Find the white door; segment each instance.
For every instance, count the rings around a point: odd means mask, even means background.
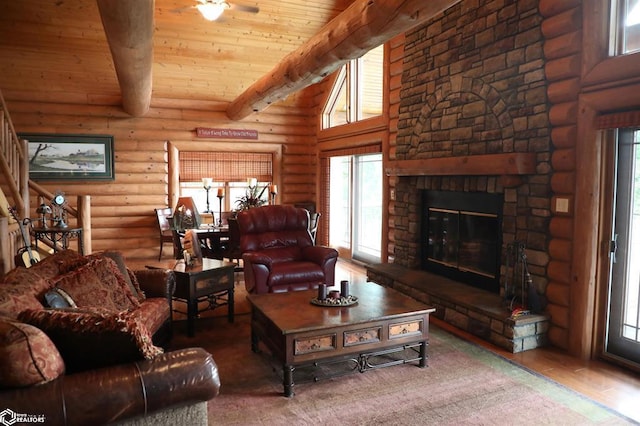
[[[341,254],[365,262],[379,262],[381,258],[382,206],[382,156],[379,152],[374,154],[350,155],[331,158],[330,169],[330,245],[339,249]]]

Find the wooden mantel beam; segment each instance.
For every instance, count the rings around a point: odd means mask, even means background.
[[[330,22],[306,43],[285,57],[273,70],[262,77],[230,103],[226,111],[228,117],[233,120],[238,120],[264,109],[269,105],[285,98],[289,95],[321,80],[350,60],[358,58],[368,51],[384,43],[394,37],[424,23],[461,0],[357,0]]]
[[[113,59],[115,68],[121,91],[123,110],[133,116],[143,116],[149,109],[152,91],[153,34],[154,20],[154,0],[97,0],[101,18]]]
[[[536,153],[517,152],[513,153],[502,153],[466,156],[389,161],[384,172],[389,176],[451,176],[474,175],[517,175],[534,174],[536,170]]]

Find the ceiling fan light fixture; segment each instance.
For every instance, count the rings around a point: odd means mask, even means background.
[[[197,5],[197,8],[206,20],[213,21],[219,18],[225,10],[230,8],[230,5],[225,1],[213,1],[207,0],[207,1]]]

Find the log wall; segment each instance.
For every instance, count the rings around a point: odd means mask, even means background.
[[[581,56],[582,44],[582,17],[581,2],[577,0],[565,0],[563,1],[540,1],[540,12],[545,18],[541,27],[545,38],[544,51],[546,59],[545,72],[548,83],[547,93],[551,107],[549,111],[549,119],[553,127],[551,135],[551,139],[554,149],[551,160],[554,173],[551,180],[552,191],[555,197],[572,198],[575,189],[577,116],[576,112],[580,87]],[[568,350],[570,325],[569,321],[570,301],[573,213],[552,216],[549,229],[550,237],[547,297],[549,303],[547,309],[552,318],[552,326],[547,333],[551,343]]]
[[[25,94],[5,91],[5,97],[17,132],[67,134],[113,134],[115,141],[115,180],[110,182],[72,181],[38,182],[53,193],[58,189],[64,192],[73,203],[79,195],[90,195],[92,206],[92,228],[93,250],[120,249],[129,258],[152,257],[158,255],[159,245],[154,209],[168,205],[168,142],[191,149],[252,150],[252,144],[263,147],[267,145],[277,147],[282,153],[281,170],[274,171],[280,190],[278,203],[292,203],[315,200],[316,167],[314,126],[316,121],[309,108],[303,105],[275,105],[242,121],[232,122],[227,119],[222,106],[211,103],[187,103],[176,100],[157,100],[152,103],[150,111],[144,117],[133,118],[124,113],[119,107],[110,105],[44,102],[27,98]],[[222,140],[198,138],[195,133],[195,127],[236,128],[258,130],[258,140]]]

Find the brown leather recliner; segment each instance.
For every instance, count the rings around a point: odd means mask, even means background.
[[[332,248],[315,245],[308,230],[309,213],[306,209],[285,205],[270,205],[242,211],[237,216],[240,233],[240,247],[244,264],[244,278],[248,293],[273,293],[317,288],[319,284],[324,283],[330,286],[335,282],[335,268],[339,252]]]

